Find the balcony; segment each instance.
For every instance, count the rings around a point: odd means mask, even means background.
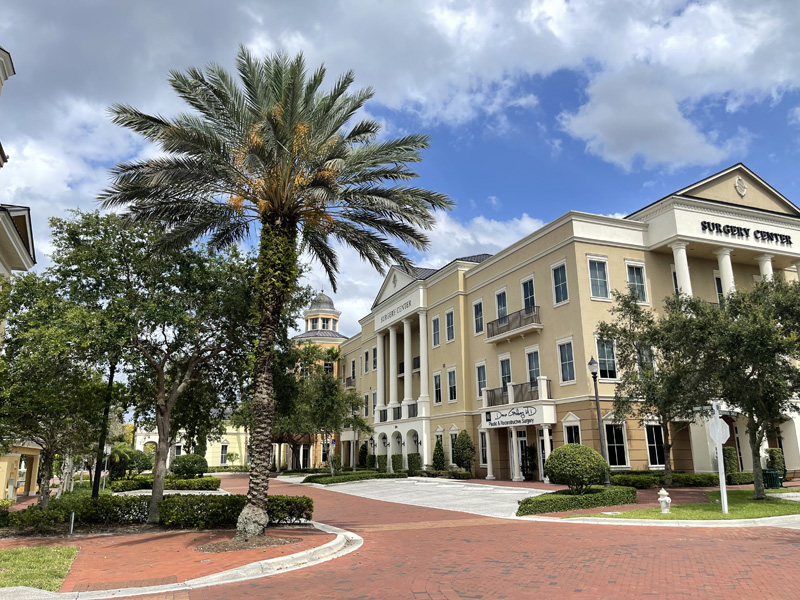
[[[408,418],[416,418],[418,415],[418,407],[416,403],[408,405]]]
[[[517,336],[523,336],[527,333],[540,331],[542,328],[539,306],[533,306],[509,314],[499,319],[492,321],[487,324],[487,343],[495,343],[499,341],[510,339]]]
[[[355,377],[348,377],[345,379],[344,386],[345,384],[345,389],[355,389],[356,387],[356,381]]]
[[[504,405],[509,403],[507,388],[483,389],[487,400],[487,406],[491,407]]]
[[[395,407],[392,409],[393,413],[392,419],[395,420],[401,420],[402,418],[402,408],[401,406],[399,407]]]
[[[539,389],[537,383],[524,383],[513,385],[514,404],[519,403],[533,401],[540,399]],[[484,389],[488,407],[493,407],[506,405],[510,403],[510,393],[502,388]],[[548,393],[548,398],[552,398],[551,391],[551,381],[547,379]]]

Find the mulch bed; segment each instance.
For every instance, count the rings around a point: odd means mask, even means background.
[[[302,538],[289,538],[269,536],[245,538],[235,537],[229,540],[210,543],[196,547],[195,551],[210,553],[218,553],[261,548],[278,546],[300,542]]]

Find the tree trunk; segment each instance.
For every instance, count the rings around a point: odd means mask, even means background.
[[[52,478],[52,471],[55,453],[48,449],[44,449],[40,455],[39,473],[38,474],[39,494],[38,505],[43,509],[48,507],[50,498],[50,482]]]
[[[269,522],[267,504],[272,446],[272,430],[274,415],[274,392],[272,366],[276,336],[283,310],[296,288],[298,276],[296,237],[297,231],[294,223],[271,221],[265,218],[261,226],[256,281],[256,300],[259,317],[259,338],[254,369],[253,426],[251,434],[252,455],[247,502],[237,522],[237,535],[244,538],[263,534]]]
[[[766,499],[763,480],[763,474],[760,451],[764,433],[751,415],[748,419],[747,429],[752,455],[754,483],[754,500],[762,500]]]
[[[108,429],[109,414],[113,395],[113,385],[117,363],[113,361],[109,363],[109,374],[105,399],[105,403],[97,451],[95,472],[102,475],[106,441]],[[92,498],[96,498],[99,496],[101,477],[95,477],[92,489]]]
[[[67,454],[62,458],[62,467],[59,476],[59,487],[55,498],[58,499],[66,492],[71,492],[70,486],[72,475],[71,473],[72,469],[72,462],[71,455]]]
[[[166,474],[166,463],[169,452],[169,422],[170,412],[162,398],[158,402],[156,408],[156,424],[158,435],[158,440],[154,460],[153,479],[153,485],[148,514],[148,523],[155,524],[159,523],[159,505],[163,498],[165,476]]]
[[[664,485],[668,486],[672,486],[672,471],[671,458],[672,442],[669,429],[669,422],[665,423],[662,423],[662,430],[665,456],[664,477]]]

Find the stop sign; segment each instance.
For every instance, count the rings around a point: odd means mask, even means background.
[[[727,423],[722,419],[715,415],[708,424],[709,434],[713,441],[718,444],[723,444],[730,438],[730,429]]]

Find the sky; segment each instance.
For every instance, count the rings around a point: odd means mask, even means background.
[[[0,98],[0,141],[11,159],[0,171],[0,203],[30,206],[40,270],[50,264],[48,219],[74,208],[95,209],[97,195],[108,183],[108,169],[119,162],[155,155],[155,149],[130,132],[110,124],[107,107],[119,101],[148,112],[171,116],[186,109],[167,83],[168,72],[215,62],[231,69],[240,43],[259,54],[303,52],[311,69],[325,63],[329,84],[350,68],[356,73],[356,88],[371,86],[376,90],[364,113],[384,124],[385,138],[421,131],[433,137],[415,183],[447,194],[456,204],[451,212],[438,214],[429,252],[411,255],[419,266],[438,267],[461,255],[495,252],[570,210],[621,216],[740,161],[800,205],[800,9],[795,1],[559,0],[520,1],[374,0],[215,1],[193,0],[110,2],[99,0],[4,0],[0,7],[0,45],[11,53],[17,73],[4,84]],[[348,336],[359,331],[358,319],[368,314],[383,277],[347,249],[339,248],[342,270],[336,295],[318,265],[312,264],[305,282],[331,295],[342,314],[341,331]]]

